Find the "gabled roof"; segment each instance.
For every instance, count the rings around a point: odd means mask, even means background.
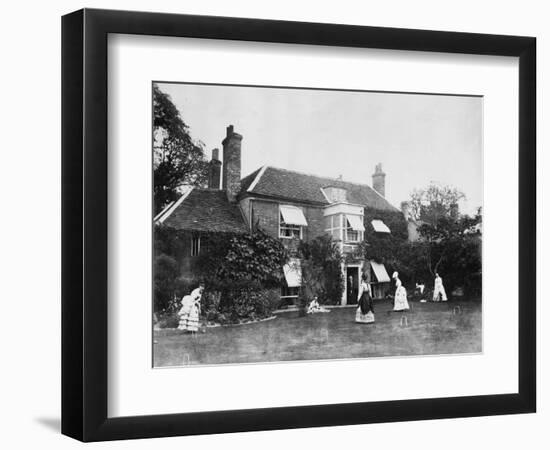
[[[249,195],[257,195],[309,203],[315,203],[326,206],[329,202],[321,189],[330,186],[346,189],[348,202],[361,205],[375,209],[390,211],[400,211],[368,185],[348,182],[342,180],[307,174],[268,166],[257,170],[241,180],[241,197]]]
[[[179,229],[191,230],[191,231],[244,233],[248,231],[246,225],[239,208],[238,204],[230,203],[224,190],[194,188],[178,200],[172,208],[171,213],[167,208],[167,212],[163,216],[159,215],[164,225]]]

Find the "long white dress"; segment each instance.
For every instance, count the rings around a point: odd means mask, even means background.
[[[409,310],[409,303],[408,305],[406,290],[402,284],[399,278],[396,278],[396,287],[394,303],[394,311],[400,311]]]
[[[192,310],[194,305],[194,299],[191,295],[187,295],[182,298],[181,305],[182,305],[178,313],[179,317],[179,324],[178,329],[184,330],[188,330],[188,321]]]
[[[448,301],[442,278],[439,276],[437,276],[434,281],[434,283],[433,301],[439,301],[440,295],[441,295],[442,302],[443,301]]]
[[[191,295],[187,295],[182,298],[182,306],[178,312],[179,318],[179,324],[178,329],[194,332],[198,331],[199,325],[199,312],[200,308],[199,304],[200,300],[200,291],[194,290]]]

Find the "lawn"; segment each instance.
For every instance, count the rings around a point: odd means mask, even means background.
[[[310,360],[463,353],[476,353],[482,351],[481,303],[477,301],[452,301],[437,303],[410,302],[411,310],[404,313],[391,312],[392,304],[388,301],[375,301],[376,322],[372,324],[359,324],[354,322],[355,308],[337,308],[328,313],[301,316],[296,312],[281,313],[273,320],[245,325],[211,328],[194,336],[175,330],[155,330],[154,357],[154,367],[205,364],[248,363],[279,361]]]

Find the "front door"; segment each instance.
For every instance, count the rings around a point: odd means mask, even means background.
[[[347,304],[357,304],[357,297],[358,293],[359,283],[358,273],[359,271],[357,267],[346,267],[346,278]]]

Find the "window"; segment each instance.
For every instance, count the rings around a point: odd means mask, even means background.
[[[331,236],[333,240],[337,241],[342,239],[341,230],[342,232],[341,223],[341,215],[331,215],[329,216],[325,216],[325,231]]]
[[[297,298],[299,294],[300,291],[300,287],[289,287],[285,285],[281,287],[281,298]]]
[[[301,239],[302,235],[302,227],[300,226],[286,224],[282,219],[282,215],[281,217],[279,237],[284,238],[294,238]]]
[[[346,228],[345,229],[345,242],[359,242],[363,239],[363,235],[364,227],[361,218],[357,216],[346,216],[345,219]]]
[[[360,237],[361,232],[354,230],[350,228],[346,228],[346,242],[358,242],[361,240]]]
[[[302,227],[307,226],[308,224],[301,208],[288,205],[280,205],[279,210],[279,238],[293,238],[302,239]]]
[[[295,304],[300,292],[300,287],[289,287],[286,285],[281,286],[280,298],[280,302],[278,308],[281,309],[286,309],[295,306]]]
[[[192,237],[191,244],[191,256],[195,256],[199,255],[200,251],[200,237],[199,235],[195,235]]]
[[[362,239],[362,232],[348,228],[347,227],[345,236],[346,238],[346,242],[360,242]]]

